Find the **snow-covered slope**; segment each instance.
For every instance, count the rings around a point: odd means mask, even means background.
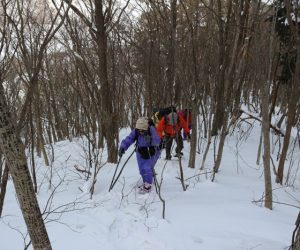
[[[41,210],[47,205],[46,214],[47,228],[54,250],[149,250],[244,250],[248,249],[265,250],[282,250],[290,244],[295,222],[299,209],[295,207],[281,204],[282,203],[299,206],[300,196],[298,182],[292,187],[284,187],[273,183],[274,209],[271,211],[263,207],[263,203],[257,202],[263,197],[264,189],[263,167],[255,165],[260,130],[259,125],[252,130],[249,138],[241,142],[237,141],[241,134],[233,135],[227,140],[219,173],[216,176],[215,182],[210,181],[213,164],[213,147],[210,151],[204,170],[200,171],[199,168],[203,154],[197,154],[197,169],[187,169],[189,145],[186,141],[182,161],[186,182],[188,189],[184,193],[179,178],[179,165],[176,159],[166,162],[164,150],[155,167],[158,180],[163,176],[161,194],[166,203],[165,219],[162,218],[162,204],[154,189],[147,195],[138,195],[136,187],[140,180],[135,156],[131,157],[118,182],[110,193],[109,187],[116,165],[107,163],[99,172],[92,200],[88,191],[91,181],[86,182],[84,175],[76,170],[74,166],[81,168],[87,165],[84,150],[84,142],[79,138],[72,142],[66,141],[54,144],[54,159],[52,170],[53,176],[52,185],[49,190],[50,167],[44,166],[42,160],[38,158],[38,180],[40,188],[38,194]],[[0,220],[1,241],[0,250],[13,250],[24,249],[23,237],[25,237],[26,231],[21,213],[16,199],[12,181],[10,180],[5,201],[3,216]],[[133,150],[133,145],[126,153],[121,162],[120,167]],[[120,138],[124,138],[129,132],[128,128],[120,132]],[[103,162],[107,152],[103,151]],[[294,155],[299,158],[299,150]]]

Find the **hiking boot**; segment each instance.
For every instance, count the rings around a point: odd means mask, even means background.
[[[173,156],[170,155],[166,156],[165,160],[166,159],[167,160],[171,160],[172,157]]]
[[[142,194],[149,193],[151,190],[152,185],[148,183],[144,183],[140,188],[139,186],[139,193]]]

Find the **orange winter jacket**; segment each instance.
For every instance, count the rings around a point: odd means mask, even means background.
[[[190,131],[187,125],[187,124],[181,114],[177,114],[178,116],[178,121],[176,125],[176,126],[168,124],[168,122],[165,122],[165,117],[162,118],[159,123],[157,127],[157,131],[161,139],[163,137],[163,133],[168,136],[172,136],[175,137],[177,132],[179,133],[182,127],[184,129],[187,134],[189,134]]]

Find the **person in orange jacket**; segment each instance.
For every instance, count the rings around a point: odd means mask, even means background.
[[[180,157],[184,154],[181,152],[183,148],[183,140],[181,134],[181,129],[183,128],[189,139],[190,135],[190,131],[184,119],[181,114],[179,114],[176,112],[171,112],[171,113],[163,117],[160,121],[157,127],[157,131],[160,138],[163,138],[162,143],[163,143],[162,147],[165,146],[166,150],[166,159],[169,160],[171,159],[171,149],[173,141],[174,139],[177,145],[177,146],[175,150],[176,152],[176,157]],[[164,139],[163,137],[164,134]]]
[[[192,120],[191,109],[182,109],[184,110],[180,110],[179,109],[178,114],[182,115],[182,116],[187,124],[188,127],[191,131],[192,127]],[[186,140],[187,139],[187,135],[185,131],[183,131],[183,140]]]

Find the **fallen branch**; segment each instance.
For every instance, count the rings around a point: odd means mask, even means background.
[[[201,175],[212,173],[212,171],[209,172],[201,173],[200,173],[185,179],[186,182],[188,180],[194,178]]]
[[[285,135],[282,131],[275,126],[270,123],[270,128],[271,128],[278,134],[284,137]],[[251,118],[256,120],[262,123],[262,120],[257,117],[256,117],[249,113],[243,110],[240,110],[241,113],[245,113],[246,114]]]
[[[85,169],[80,168],[78,165],[74,165],[74,167],[78,172],[83,173],[88,173],[86,174],[91,175],[91,172]]]
[[[283,205],[289,206],[300,209],[300,206],[298,206],[286,203],[273,201],[273,203]],[[261,200],[251,201],[254,203],[261,203],[265,201],[264,199],[259,199]]]

